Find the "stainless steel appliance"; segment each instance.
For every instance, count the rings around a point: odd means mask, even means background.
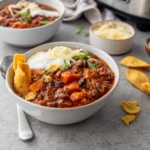
[[[145,31],[150,30],[150,0],[96,0],[100,8],[104,7],[109,9],[113,11],[120,16],[130,19],[137,24],[138,29]]]

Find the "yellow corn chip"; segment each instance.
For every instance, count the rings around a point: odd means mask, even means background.
[[[128,101],[128,103],[133,105],[137,106],[137,100],[132,100]]]
[[[145,61],[133,56],[128,56],[124,58],[120,61],[120,64],[128,67],[137,68],[145,68],[149,70],[150,68],[150,64],[146,62]]]
[[[150,94],[150,82],[145,82],[141,84],[141,90],[146,93],[149,94]]]
[[[26,61],[25,55],[23,54],[18,54],[18,53],[14,55],[13,60],[13,66],[14,72],[16,69],[19,61],[20,62],[25,63]]]
[[[141,109],[140,107],[136,106],[137,105],[130,103],[132,102],[128,102],[124,100],[122,100],[121,103],[122,108],[126,113],[134,115],[139,113]]]
[[[28,79],[28,83],[32,82],[31,81],[31,71],[29,65],[26,63],[19,63],[20,67],[21,67],[25,74],[27,79]]]
[[[17,69],[16,67],[14,78],[14,86],[17,92],[20,92],[18,93],[23,94],[27,92],[28,91],[29,81],[29,80],[26,75],[23,69],[22,68],[22,63],[20,62],[18,62]]]
[[[128,125],[135,120],[135,115],[127,115],[121,118],[123,122],[127,125]]]
[[[129,69],[131,70],[126,70],[126,76],[129,82],[131,83],[136,87],[141,90],[141,84],[147,82],[149,82],[148,76],[144,73],[141,71],[134,69]]]

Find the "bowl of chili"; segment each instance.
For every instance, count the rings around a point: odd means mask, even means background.
[[[78,122],[88,118],[93,115],[103,107],[105,103],[109,101],[112,102],[111,96],[114,92],[117,86],[119,79],[119,74],[118,67],[115,62],[113,58],[105,52],[89,45],[73,42],[54,42],[52,43],[48,43],[34,48],[24,54],[28,62],[26,62],[29,66],[31,70],[31,81],[27,89],[27,92],[23,93],[18,92],[17,87],[15,90],[15,79],[16,70],[14,73],[13,67],[13,63],[10,67],[7,72],[6,79],[6,83],[7,87],[10,92],[15,98],[16,103],[27,113],[40,121],[52,124],[61,125],[77,123]]]
[[[42,1],[38,0],[33,1],[21,0],[20,1],[16,0],[8,1],[10,0],[6,0],[1,2],[0,3],[0,29],[1,37],[4,42],[15,46],[24,47],[30,47],[38,45],[52,38],[58,30],[62,22],[62,20],[64,12],[64,6],[60,1],[46,0]]]

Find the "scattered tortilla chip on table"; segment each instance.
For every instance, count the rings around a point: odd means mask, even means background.
[[[137,100],[131,100],[129,101],[121,100],[121,103],[120,104],[122,108],[122,109],[128,114],[122,117],[121,118],[121,119],[127,126],[131,124],[135,119],[137,114],[141,111],[141,107],[138,106]]]
[[[146,93],[150,95],[150,82],[145,82],[141,84],[141,90]]]
[[[125,67],[139,68],[144,68],[150,70],[150,64],[143,60],[139,58],[132,56],[127,56],[121,60],[120,63],[122,65],[127,66]]]
[[[142,89],[145,89],[143,83],[144,85],[146,81],[146,83],[148,82],[149,84],[149,79],[147,75],[143,72],[135,69],[129,69],[131,70],[126,70],[126,76],[129,82],[131,83],[136,87],[144,92],[146,91]],[[148,86],[147,84],[145,85]]]
[[[140,112],[141,108],[131,102],[128,102],[124,100],[121,101],[121,106],[124,111],[129,114],[134,115],[138,114]]]
[[[128,101],[128,103],[133,105],[137,106],[138,102],[137,104],[137,100],[132,100]]]
[[[134,115],[129,115],[131,114],[124,116],[121,118],[124,123],[128,126],[130,123],[134,121],[136,116]]]

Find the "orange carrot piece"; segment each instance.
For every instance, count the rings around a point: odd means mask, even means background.
[[[49,20],[51,22],[55,21],[56,18],[54,17],[50,17]]]
[[[18,21],[13,23],[12,23],[11,27],[14,28],[20,28],[21,24],[22,23]]]
[[[46,100],[40,100],[38,103],[39,105],[46,106]]]
[[[73,92],[70,97],[72,101],[76,102],[74,101],[80,101],[85,97],[85,93],[83,92]]]
[[[68,90],[72,92],[75,91],[79,90],[80,88],[78,84],[79,83],[72,83],[66,86]]]
[[[42,85],[43,81],[43,80],[40,79],[30,85],[29,88],[29,90],[35,92],[39,91]]]
[[[61,77],[65,83],[70,83],[77,80],[81,77],[80,74],[74,73],[70,71],[66,71],[62,73],[61,76]]]
[[[25,22],[21,22],[17,21],[17,22],[12,23],[11,27],[14,28],[29,28],[29,24]]]
[[[85,76],[86,78],[90,78],[90,69],[86,68],[85,71]]]
[[[26,22],[22,22],[21,27],[22,28],[29,28],[30,27],[28,23]]]
[[[3,10],[8,12],[8,10],[9,12],[8,5],[4,7]]]

